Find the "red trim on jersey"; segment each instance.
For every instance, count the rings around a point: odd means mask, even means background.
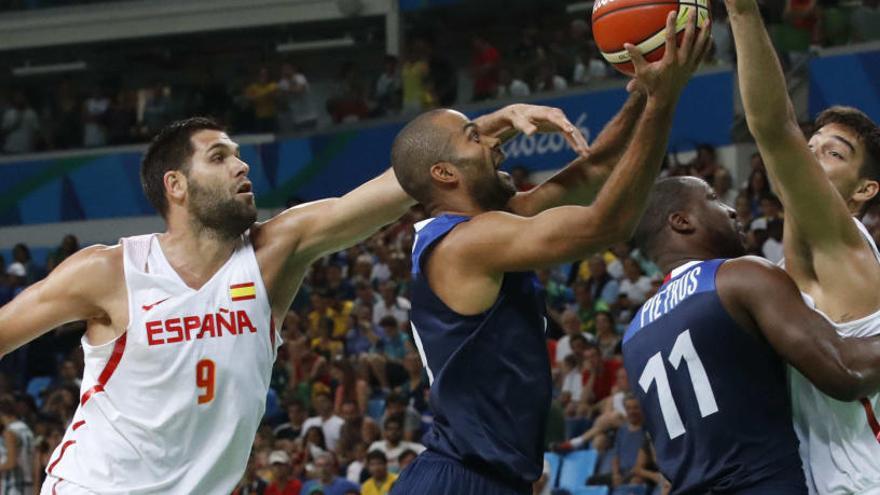
[[[85,422],[84,419],[73,424],[72,429],[74,431],[75,431],[86,423]]]
[[[58,458],[48,467],[47,472],[51,474],[56,465],[60,462],[64,455],[68,447],[69,447],[77,442],[74,440],[69,440],[63,444]]]
[[[870,402],[867,398],[862,398],[860,401],[864,407],[867,417],[868,423],[877,441],[880,442],[880,421],[878,421],[877,417],[873,410],[872,404]]]
[[[98,383],[87,391],[81,398],[81,405],[83,405],[96,393],[103,392],[106,384],[115,371],[121,359],[125,349],[127,337],[127,333],[123,333],[116,341],[114,348],[108,361],[98,378]]]
[[[276,333],[274,319],[272,315],[270,313],[270,340],[273,353],[275,349],[275,347]]]
[[[246,283],[230,285],[229,288],[232,289],[244,288],[255,287],[255,283],[253,282],[249,282],[247,283]]]
[[[230,298],[232,299],[230,300],[234,302],[238,301],[247,300],[251,300],[256,299],[256,296],[257,295],[253,294],[251,295],[239,296]]]

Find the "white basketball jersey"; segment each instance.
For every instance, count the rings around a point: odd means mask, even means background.
[[[880,394],[854,402],[842,402],[825,395],[795,369],[791,368],[790,378],[795,431],[800,441],[800,453],[811,494],[850,494],[873,495],[880,494],[880,426],[877,415],[880,410]],[[832,323],[839,334],[844,337],[865,337],[880,334],[880,310],[873,314],[854,321],[843,323]],[[858,227],[870,244],[879,263],[880,253],[866,228],[856,219]],[[812,304],[812,299],[804,295],[808,303]]]
[[[109,343],[94,347],[83,337],[85,365],[80,404],[60,446],[54,452],[47,467],[48,478],[43,493],[158,494],[229,494],[242,476],[256,432],[263,415],[273,362],[280,342],[273,325],[268,297],[249,237],[243,236],[227,263],[198,291],[186,286],[164,257],[156,234],[122,239],[125,279],[128,290],[129,325],[125,333]]]

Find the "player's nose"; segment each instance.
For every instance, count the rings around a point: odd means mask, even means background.
[[[236,164],[235,175],[236,177],[244,175],[246,177],[249,172],[249,166],[246,162],[239,158],[236,158]]]

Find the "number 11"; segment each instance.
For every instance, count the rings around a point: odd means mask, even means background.
[[[670,353],[669,360],[674,369],[678,370],[682,360],[686,361],[700,412],[703,418],[715,413],[719,410],[705,369],[694,347],[689,330],[685,330],[677,338]],[[674,400],[663,360],[660,351],[649,359],[639,379],[639,385],[647,395],[652,383],[656,382],[661,411],[670,439],[674,439],[685,433],[683,422]]]

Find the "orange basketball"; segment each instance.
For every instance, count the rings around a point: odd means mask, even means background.
[[[637,46],[648,62],[659,60],[665,54],[666,18],[670,11],[677,12],[676,29],[680,41],[686,27],[688,17],[692,9],[697,9],[697,26],[702,28],[709,19],[709,0],[664,1],[660,0],[597,0],[594,5],[592,16],[592,29],[597,46],[603,57],[618,70],[628,75],[633,75],[634,71],[630,57],[624,48],[624,42]]]

